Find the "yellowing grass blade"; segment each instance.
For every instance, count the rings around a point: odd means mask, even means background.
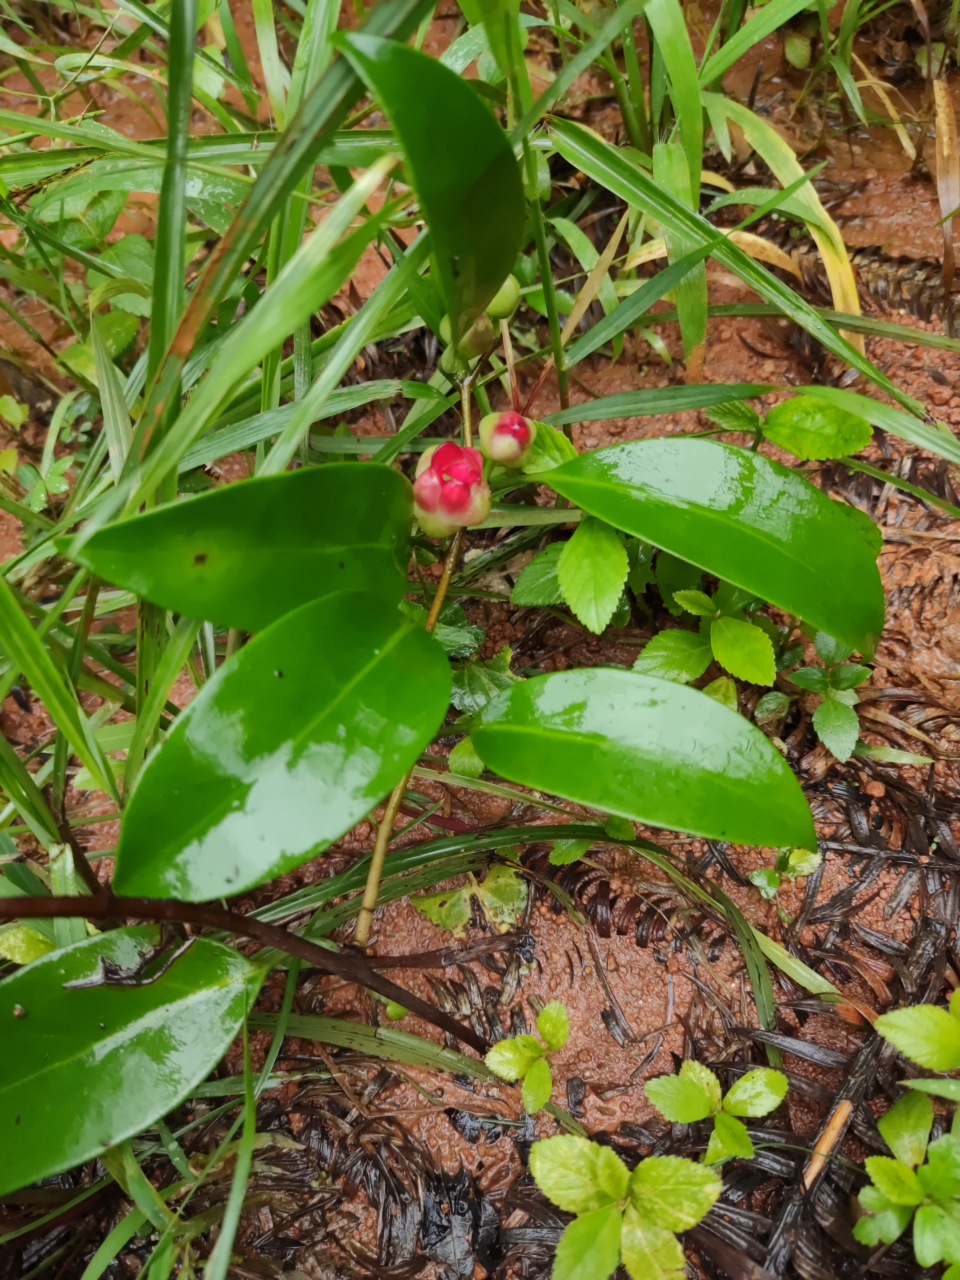
[[[790,256],[772,242],[747,231],[734,229],[726,233],[729,239],[755,259],[789,272],[802,282],[803,278],[800,269]]]
[[[891,122],[905,152],[912,161],[916,159],[916,149],[900,120],[900,114],[895,109],[886,88],[870,71],[858,56],[854,52],[852,56],[864,78],[858,84],[862,87],[870,87],[880,99],[888,112]]]
[[[577,298],[561,334],[561,342],[565,345],[596,296],[616,254],[629,217],[629,211],[623,215],[608,244],[587,278]]]
[[[935,144],[937,185],[941,216],[944,248],[942,282],[945,293],[950,292],[955,272],[955,262],[953,238],[953,215],[960,203],[960,159],[955,112],[946,80],[938,79],[933,82],[936,115]]]
[[[853,270],[838,228],[823,206],[813,187],[808,182],[797,190],[794,199],[804,207],[805,220],[821,254],[830,286],[835,310],[860,315],[860,303]],[[773,128],[745,106],[719,95],[710,95],[712,105],[741,128],[750,146],[760,155],[785,188],[795,182],[805,174],[793,151]],[[861,354],[865,351],[863,335],[845,332],[844,336]]]

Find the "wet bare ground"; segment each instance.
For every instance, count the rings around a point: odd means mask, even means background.
[[[778,732],[812,804],[826,862],[817,877],[784,885],[775,902],[765,901],[745,877],[773,854],[643,830],[680,858],[692,875],[717,883],[752,923],[785,942],[850,998],[875,1010],[907,998],[937,1000],[960,980],[956,941],[960,824],[960,523],[876,480],[823,463],[820,480],[826,490],[869,511],[885,533],[880,565],[888,602],[885,632],[861,710],[865,740],[926,754],[931,766],[896,768],[863,758],[840,766],[817,744],[802,704]],[[260,1101],[257,1127],[264,1133],[241,1235],[243,1276],[468,1276],[545,1274],[563,1218],[540,1200],[523,1172],[530,1141],[558,1130],[557,1119],[524,1117],[516,1089],[438,1070],[380,1061],[291,1034],[275,1066],[291,1078]],[[523,850],[531,890],[526,910],[510,934],[501,936],[478,915],[459,941],[430,923],[405,899],[378,913],[373,955],[419,955],[429,950],[489,943],[504,947],[458,966],[397,970],[396,979],[425,999],[446,1001],[492,1036],[532,1026],[540,1000],[562,999],[572,1020],[568,1046],[553,1059],[554,1101],[593,1137],[614,1144],[629,1161],[652,1151],[698,1152],[705,1140],[695,1127],[665,1128],[645,1101],[641,1082],[691,1055],[735,1073],[765,1059],[743,959],[731,935],[679,898],[656,870],[617,846],[599,846],[572,868],[550,868],[544,844]],[[773,974],[791,1093],[757,1140],[757,1159],[728,1167],[724,1200],[688,1242],[690,1264],[701,1274],[761,1277],[794,1266],[804,1278],[832,1275],[840,1257],[867,1261],[850,1235],[851,1168],[832,1165],[815,1202],[798,1208],[794,1192],[805,1144],[813,1143],[837,1096],[850,1096],[855,1108],[842,1152],[856,1160],[880,1147],[873,1118],[888,1106],[904,1067],[886,1054],[850,1005],[841,1017]],[[913,177],[887,135],[829,143],[829,178],[844,199],[833,209],[850,247],[884,246],[894,257],[939,255],[935,187]],[[632,660],[653,629],[672,623],[653,597],[622,631],[594,638],[555,617],[497,602],[469,603],[468,613],[486,631],[485,658],[511,645],[515,667],[537,672]],[[760,319],[712,319],[709,328],[705,380],[795,386],[832,376],[828,366],[801,361],[785,335]],[[960,365],[953,354],[886,339],[867,339],[868,354],[946,425],[960,426]],[[678,331],[668,324],[659,330],[674,360],[669,367],[647,343],[629,338],[621,361],[584,364],[571,388],[571,401],[684,381]],[[436,782],[417,780],[446,831],[561,821],[558,815]],[[0,1263],[19,1278],[67,1239],[73,1251],[55,1275],[77,1274],[123,1211],[114,1187],[79,1241],[70,1223],[0,1250]],[[363,991],[303,970],[293,1012],[382,1023],[383,1011]],[[953,469],[887,436],[863,457],[955,503]],[[578,448],[702,429],[708,423],[692,412],[574,426]],[[272,891],[287,891],[339,871],[373,842],[369,820]],[[28,749],[42,744],[50,724],[28,689],[4,702],[0,729]],[[756,300],[713,263],[707,270],[713,304]],[[0,329],[17,366],[40,365],[42,354],[7,320]],[[153,133],[120,95],[102,119],[140,137]],[[225,1122],[214,1117],[183,1141],[188,1157],[214,1149]],[[139,1273],[147,1252],[135,1239],[111,1268],[112,1280]],[[382,350],[356,380],[399,373],[400,360],[423,360]],[[117,824],[105,823],[79,833],[91,853],[113,849]],[[18,522],[0,512],[0,554],[7,559],[21,548]],[[153,208],[137,200],[117,234],[152,228]],[[354,285],[364,298],[376,284],[381,264],[369,254]],[[525,562],[520,556],[480,584],[503,592]],[[393,425],[378,411],[351,424],[356,434],[384,434]],[[802,148],[817,121],[790,119],[778,123]],[[940,326],[886,312],[865,295],[864,309],[922,331]],[[284,986],[280,975],[264,990],[257,1012],[276,1012]],[[434,837],[438,831],[420,823],[398,833],[395,848]],[[912,1274],[895,1248],[873,1268],[882,1275]],[[182,1108],[182,1123],[199,1120],[220,1101],[206,1096]],[[0,1231],[13,1230],[35,1210],[0,1206]],[[560,408],[556,387],[548,383],[535,409],[540,416]],[[397,1027],[437,1041],[435,1028],[410,1016]],[[272,1035],[256,1030],[251,1044],[259,1067]],[[208,1191],[210,1205],[223,1201],[229,1170]],[[219,1072],[226,1077],[240,1069],[236,1046]],[[777,123],[779,86],[763,80]],[[731,72],[732,87],[755,72],[755,62]],[[241,459],[223,468],[225,480],[246,474]],[[38,422],[25,433],[26,446],[43,445]],[[764,65],[777,66],[780,46],[772,36]],[[252,28],[237,22],[253,65]],[[184,677],[174,699],[184,705],[193,689]],[[749,710],[757,691],[741,688],[742,709]],[[159,1158],[147,1170],[170,1180]],[[447,746],[431,751],[441,768]]]

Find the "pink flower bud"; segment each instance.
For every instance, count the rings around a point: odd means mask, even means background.
[[[478,429],[481,450],[486,457],[504,466],[519,467],[528,457],[537,433],[536,423],[512,411],[490,414],[481,419]]]
[[[489,488],[482,478],[482,456],[477,450],[450,442],[426,450],[418,462],[414,487],[415,514],[424,532],[430,536],[445,537],[463,527],[475,526],[485,520],[490,511],[491,497]]]

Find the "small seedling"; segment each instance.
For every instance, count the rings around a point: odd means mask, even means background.
[[[709,1068],[693,1060],[686,1060],[677,1075],[656,1077],[646,1082],[645,1089],[648,1099],[667,1120],[676,1123],[691,1123],[713,1118],[714,1124],[704,1157],[706,1164],[719,1164],[733,1157],[750,1158],[753,1154],[753,1145],[745,1126],[738,1117],[756,1118],[767,1115],[781,1103],[788,1089],[788,1081],[784,1073],[768,1068],[757,1068],[747,1072],[723,1096],[718,1078]]]
[[[856,453],[870,443],[872,429],[867,421],[815,396],[797,395],[775,406],[763,418],[742,401],[708,407],[703,415],[725,431],[754,433],[754,449],[765,439],[804,460],[834,458]]]
[[[530,1155],[530,1170],[539,1189],[560,1209],[578,1216],[566,1228],[557,1247],[551,1280],[606,1280],[621,1262],[634,1280],[680,1280],[685,1273],[684,1253],[675,1233],[692,1227],[704,1217],[720,1194],[722,1183],[714,1171],[675,1155],[643,1159],[632,1173],[613,1150],[580,1137],[563,1135],[534,1143]]]
[[[569,1035],[569,1019],[564,1005],[557,1000],[546,1004],[537,1017],[537,1030],[543,1042],[530,1035],[523,1034],[499,1041],[486,1055],[486,1063],[498,1076],[511,1081],[522,1079],[521,1095],[524,1108],[530,1115],[539,1110],[549,1101],[553,1085],[548,1059],[548,1054],[564,1047]]]
[[[875,1029],[900,1052],[921,1066],[934,1071],[950,1071],[960,1067],[960,991],[954,991],[951,996],[948,1011],[936,1006],[926,1004],[900,1009],[881,1015],[875,1022]]]
[[[749,873],[748,878],[765,899],[775,899],[782,882],[809,876],[815,872],[822,862],[822,855],[818,852],[813,852],[800,848],[786,848],[778,851],[773,868],[759,868]]]
[[[913,1092],[900,1098],[876,1123],[893,1156],[868,1156],[864,1164],[872,1183],[859,1192],[859,1203],[869,1213],[854,1224],[854,1234],[860,1242],[871,1247],[896,1241],[913,1221],[913,1248],[917,1262],[924,1268],[940,1262],[951,1263],[942,1280],[960,1280],[960,1141],[954,1132],[928,1142],[933,1120],[933,1105],[923,1093]],[[929,1081],[916,1084],[951,1084],[956,1082]]]
[[[845,761],[851,756],[857,744],[859,733],[859,721],[854,708],[859,700],[854,690],[870,677],[871,669],[863,665],[846,661],[852,654],[852,650],[819,631],[815,637],[816,650],[827,665],[823,667],[801,667],[789,674],[790,681],[801,688],[821,695],[822,699],[813,716],[813,725],[820,739],[831,753],[840,761]]]

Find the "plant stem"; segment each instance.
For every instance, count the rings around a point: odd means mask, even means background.
[[[393,829],[413,769],[412,765],[393,789],[378,827],[360,911],[358,915],[354,938],[355,944],[360,947],[368,946],[387,849]],[[461,527],[455,534],[446,555],[440,579],[425,624],[425,629],[428,633],[434,630],[454,572],[462,544],[464,531]],[[473,437],[471,410],[471,395],[473,383],[477,375],[476,370],[460,382],[463,436],[465,446],[472,447]]]
[[[362,903],[355,931],[354,942],[358,947],[368,946],[387,849],[397,815],[413,769],[412,765],[393,789],[378,827]],[[445,558],[440,580],[424,628],[429,632],[433,631],[450,584],[463,539],[463,530],[459,529],[455,535]],[[468,410],[464,418],[465,436],[469,423]],[[469,404],[469,388],[462,393]]]
[[[171,899],[125,898],[102,892],[93,896],[62,897],[52,896],[0,899],[0,920],[19,918],[145,919],[178,921],[253,939],[263,945],[300,958],[320,971],[373,990],[426,1019],[483,1054],[490,1046],[470,1028],[382,976],[361,956],[335,952],[279,927],[209,904],[193,904]]]
[[[513,410],[520,414],[520,400],[519,387],[516,370],[515,359],[509,327],[509,321],[501,319],[500,324],[501,334],[504,350],[504,356],[507,368],[510,387]]]

